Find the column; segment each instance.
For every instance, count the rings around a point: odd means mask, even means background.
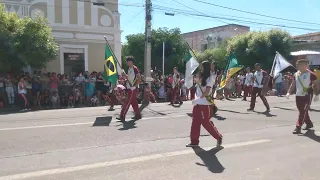
[[[50,24],[53,24],[55,21],[55,11],[54,6],[55,8],[55,1],[53,0],[49,0],[51,1],[47,1],[47,17]]]
[[[98,26],[98,6],[94,5],[91,5],[91,25],[94,26]]]
[[[84,13],[85,15],[84,11],[85,5],[84,3],[86,2],[82,1],[78,1],[77,3],[78,9],[77,11],[78,25],[82,26],[83,24],[84,26]]]
[[[65,24],[70,24],[70,0],[63,0],[62,3],[62,23]]]

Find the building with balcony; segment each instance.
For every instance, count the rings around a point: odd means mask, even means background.
[[[91,1],[75,0],[0,0],[0,3],[5,4],[6,11],[17,13],[20,17],[24,17],[28,16],[34,18],[38,15],[40,15],[47,18],[52,29],[52,34],[59,45],[59,55],[56,60],[49,63],[44,71],[51,72],[55,72],[63,74],[69,74],[84,71],[102,71],[105,55],[105,35],[117,58],[121,61],[121,47],[120,15],[118,12],[118,0],[109,0],[102,6],[94,5]]]
[[[202,52],[207,49],[216,47],[222,41],[227,38],[228,38],[242,34],[246,33],[250,31],[250,27],[234,24],[230,24],[228,25],[220,26],[207,29],[190,32],[182,34],[182,36],[189,44],[192,49]]]

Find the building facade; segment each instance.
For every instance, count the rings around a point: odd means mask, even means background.
[[[186,33],[182,34],[182,36],[188,43],[192,49],[202,52],[207,49],[210,48],[216,47],[222,41],[227,38],[228,38],[242,34],[246,33],[250,31],[250,27],[239,25],[234,24],[230,24],[228,25],[220,26],[212,28]]]
[[[34,18],[38,15],[40,15],[47,18],[52,29],[52,34],[59,45],[59,55],[56,60],[49,63],[44,71],[51,72],[55,72],[63,74],[68,74],[86,71],[102,71],[105,55],[105,46],[106,42],[104,36],[106,37],[117,58],[118,58],[121,64],[121,40],[120,19],[120,15],[118,11],[118,0],[112,0],[104,1],[106,6],[101,6],[93,5],[92,1],[74,0],[0,0],[0,3],[5,4],[6,11],[17,13],[20,17],[24,17],[28,16]]]

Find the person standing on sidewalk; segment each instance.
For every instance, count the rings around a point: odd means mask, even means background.
[[[319,99],[319,89],[316,75],[311,71],[308,68],[308,61],[304,59],[301,60],[298,60],[297,65],[298,73],[297,71],[294,75],[294,79],[286,95],[288,99],[290,94],[295,88],[296,90],[296,105],[299,112],[298,120],[297,120],[295,129],[292,134],[301,134],[301,126],[306,122],[306,126],[305,130],[307,130],[311,128],[313,128],[313,124],[311,120],[310,119],[308,111],[309,111],[313,96],[314,93],[316,96],[313,101],[318,101]]]
[[[281,72],[280,72],[275,76],[274,80],[274,84],[275,82],[277,92],[277,96],[280,97],[282,96],[282,87],[283,77]]]
[[[177,69],[177,67],[174,67],[173,72],[174,73],[173,76],[172,86],[171,95],[171,100],[170,105],[173,105],[176,100],[179,101],[180,105],[183,104],[182,99],[181,101],[180,90],[180,75]]]
[[[138,86],[140,82],[140,73],[137,67],[133,64],[135,60],[133,56],[127,56],[126,59],[128,67],[129,65],[128,74],[125,73],[123,69],[122,75],[127,79],[127,87],[128,97],[127,99],[122,106],[122,109],[119,117],[117,117],[118,120],[125,121],[125,118],[127,113],[130,106],[131,105],[132,105],[135,115],[134,119],[136,120],[141,119],[141,116],[136,96],[138,90]]]
[[[268,104],[267,100],[262,92],[264,86],[264,82],[266,78],[267,80],[268,75],[265,71],[261,69],[261,67],[259,63],[256,63],[255,66],[255,70],[256,70],[254,74],[252,79],[253,83],[253,87],[251,96],[251,100],[250,107],[248,110],[249,111],[254,111],[256,101],[257,93],[259,97],[260,97],[264,104],[266,108],[266,112],[269,112],[270,110],[269,104]]]
[[[252,82],[253,74],[251,72],[249,67],[247,67],[246,70],[247,73],[246,73],[244,85],[244,92],[243,101],[247,101],[246,97],[247,98],[250,93],[251,95],[252,89]]]
[[[193,115],[191,128],[190,137],[191,142],[185,146],[188,147],[197,147],[199,144],[199,139],[200,135],[201,125],[217,140],[217,147],[220,147],[222,143],[222,136],[214,125],[212,121],[210,121],[212,113],[212,104],[208,99],[212,97],[209,97],[212,90],[213,79],[210,76],[210,62],[206,61],[204,61],[201,65],[201,71],[199,77],[199,82],[197,83],[196,98],[196,99],[192,101],[193,105],[194,105],[192,115]]]

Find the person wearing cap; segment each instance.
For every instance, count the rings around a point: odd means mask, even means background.
[[[174,72],[173,77],[172,85],[171,96],[171,100],[170,105],[173,105],[175,100],[177,99],[181,105],[183,103],[180,96],[180,77],[179,73],[176,66],[175,68],[174,66],[173,70],[173,74]]]
[[[141,79],[140,73],[137,67],[133,64],[135,60],[133,56],[127,56],[126,58],[127,64],[129,68],[128,70],[128,74],[125,73],[123,69],[122,75],[125,77],[127,81],[127,85],[128,95],[127,100],[123,103],[121,112],[119,117],[117,117],[118,120],[125,121],[125,118],[127,113],[130,106],[131,105],[135,113],[135,115],[134,119],[136,120],[141,119],[141,116],[136,96],[138,90],[138,86],[140,82],[140,77]]]
[[[295,129],[292,134],[301,134],[301,127],[305,122],[306,124],[305,130],[307,130],[311,128],[313,128],[313,124],[311,120],[310,119],[308,111],[309,111],[311,102],[312,102],[313,94],[317,95],[316,96],[313,101],[318,101],[319,99],[319,89],[316,76],[313,72],[308,69],[308,61],[304,59],[302,59],[297,61],[297,70],[298,70],[294,75],[294,79],[291,84],[286,96],[287,96],[288,99],[290,94],[295,88],[296,90],[296,105],[299,112],[298,120],[297,120]]]
[[[254,111],[257,94],[261,99],[266,108],[266,112],[269,112],[270,110],[269,104],[268,104],[267,100],[262,92],[262,91],[264,84],[265,79],[267,79],[268,74],[263,70],[261,69],[261,65],[258,63],[256,63],[255,66],[255,72],[253,75],[252,80],[253,86],[252,90],[250,108],[249,107],[248,111]]]
[[[251,73],[251,71],[249,67],[247,67],[246,70],[247,73],[246,74],[244,85],[244,92],[243,101],[244,101],[248,100],[246,99],[251,92],[252,90],[252,85],[253,85],[252,81],[253,73]]]

